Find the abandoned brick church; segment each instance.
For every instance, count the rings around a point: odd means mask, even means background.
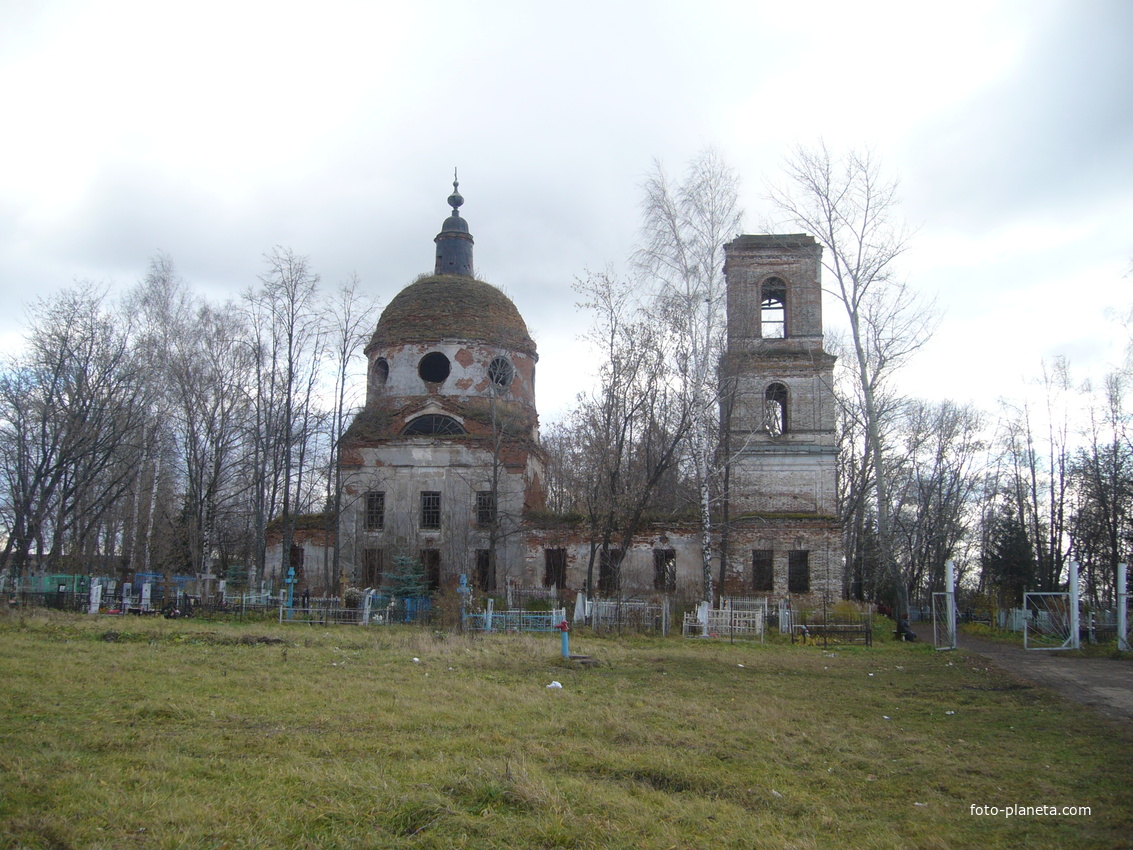
[[[532,521],[544,504],[544,457],[540,444],[534,382],[539,355],[521,315],[507,295],[473,276],[473,238],[459,208],[463,202],[454,182],[450,214],[437,237],[435,270],[406,287],[388,303],[365,350],[368,364],[365,405],[348,429],[342,448],[343,511],[339,525],[341,575],[355,587],[377,587],[396,553],[416,554],[434,586],[456,581],[462,573],[482,589],[501,590],[506,584],[576,591],[584,589],[590,546],[582,526]],[[832,376],[835,358],[823,350],[819,245],[807,235],[742,235],[726,245],[727,347],[720,369],[734,406],[725,419],[732,453],[730,542],[724,592],[794,598],[811,603],[842,596],[843,567],[836,507],[837,454]],[[702,582],[699,540],[694,526],[647,526],[620,558],[619,585],[623,596],[673,592],[697,599]],[[600,588],[609,570],[595,570]]]

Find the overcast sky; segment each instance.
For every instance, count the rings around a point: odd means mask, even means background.
[[[919,289],[936,296],[944,316],[933,342],[904,376],[909,391],[990,405],[1039,372],[1042,359],[1065,354],[1080,374],[1099,376],[1120,356],[1124,334],[1106,312],[1129,310],[1133,299],[1133,1],[920,3],[648,2],[262,2],[70,2],[3,0],[0,11],[0,340],[11,347],[28,302],[84,278],[124,289],[143,277],[150,257],[164,251],[194,288],[213,299],[235,297],[263,271],[263,255],[279,244],[306,256],[331,287],[354,273],[382,304],[433,263],[433,239],[446,215],[453,167],[458,165],[479,273],[513,297],[540,347],[539,402],[544,421],[555,418],[586,383],[576,338],[587,320],[575,310],[571,283],[586,270],[623,263],[638,236],[640,183],[655,158],[676,174],[706,145],[716,145],[740,174],[748,232],[778,225],[763,194],[793,144],[824,140],[833,151],[869,144],[901,183],[904,216],[920,230],[899,269]]]

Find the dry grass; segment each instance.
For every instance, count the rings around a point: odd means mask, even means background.
[[[1133,760],[1132,732],[1038,690],[1005,682],[970,657],[902,643],[839,649],[651,639],[572,638],[572,649],[598,658],[599,666],[582,670],[560,660],[558,635],[467,637],[407,629],[291,626],[15,615],[0,618],[0,845],[15,847],[856,847],[1129,847],[1133,818],[1128,766]],[[1089,817],[972,817],[970,805],[1091,805]]]

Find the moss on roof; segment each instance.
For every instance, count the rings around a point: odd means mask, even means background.
[[[367,349],[410,343],[427,343],[450,339],[479,341],[536,356],[536,347],[516,307],[503,292],[491,285],[473,278],[457,275],[432,275],[413,282],[394,297],[383,312]]]

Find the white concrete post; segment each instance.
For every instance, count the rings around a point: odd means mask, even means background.
[[[1070,561],[1068,566],[1069,570],[1069,579],[1068,583],[1071,638],[1071,649],[1080,649],[1079,622],[1079,591],[1078,582],[1079,564],[1075,561]]]
[[[946,560],[945,590],[947,594],[946,599],[947,632],[952,649],[957,647],[957,616],[956,593],[955,566],[954,560]]]
[[[101,602],[102,594],[102,585],[97,582],[93,582],[90,588],[89,597],[89,605],[88,614],[98,614]]]
[[[1116,595],[1117,607],[1118,650],[1124,652],[1129,651],[1127,635],[1128,631],[1128,593],[1127,589],[1128,567],[1127,563],[1119,563],[1118,567]]]

